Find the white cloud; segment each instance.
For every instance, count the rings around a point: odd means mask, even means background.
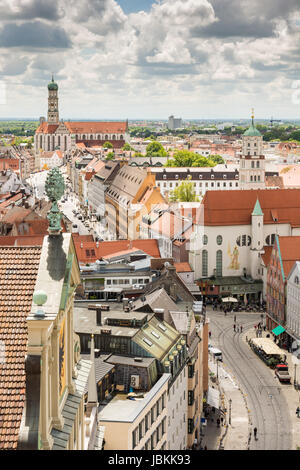
[[[10,90],[8,107],[0,109],[2,114],[23,115],[22,106],[30,113],[41,115],[46,105],[46,84],[53,71],[59,83],[61,115],[65,117],[101,118],[138,117],[166,117],[171,112],[187,117],[230,116],[231,112],[244,117],[254,102],[258,102],[262,114],[271,115],[273,107],[278,110],[281,104],[282,115],[298,115],[298,110],[292,106],[288,98],[292,81],[300,77],[299,56],[299,11],[290,19],[296,2],[288,0],[285,15],[280,2],[267,0],[263,4],[255,0],[255,9],[250,0],[243,0],[243,4],[253,8],[253,14],[245,27],[245,35],[242,35],[245,19],[241,14],[238,0],[226,0],[226,13],[216,8],[217,0],[163,0],[159,3],[155,3],[150,11],[126,15],[115,0],[58,0],[52,3],[53,8],[48,11],[43,0],[44,9],[38,8],[38,0],[2,0],[7,2],[7,22],[18,16],[20,25],[40,17],[48,28],[52,25],[63,30],[73,47],[66,50],[55,50],[50,48],[38,53],[23,50],[21,46],[14,50],[14,60],[4,49],[0,55],[0,71],[7,82],[15,85],[15,94]],[[22,87],[35,96],[34,103],[28,111],[22,92]],[[263,23],[272,21],[267,37],[263,37]],[[239,32],[239,36],[231,37],[227,35],[229,27]],[[257,35],[254,27],[256,14],[258,26]],[[283,105],[280,98],[284,95]]]

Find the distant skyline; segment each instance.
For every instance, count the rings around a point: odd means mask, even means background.
[[[159,0],[51,0],[0,0],[0,118],[38,117],[47,115],[47,86],[53,72],[59,87],[60,116],[65,119],[166,119],[172,114],[185,119],[219,119],[226,120],[250,118],[252,106],[257,119],[298,119],[300,115],[300,0]]]

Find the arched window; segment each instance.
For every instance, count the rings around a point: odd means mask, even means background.
[[[58,137],[58,147],[60,148],[61,143],[60,142],[60,134]]]
[[[50,137],[48,134],[48,152],[50,149]]]
[[[40,148],[44,147],[43,146],[43,139],[41,134],[40,139]]]
[[[251,236],[245,235],[241,235],[243,236],[239,236],[236,240],[236,244],[240,247],[245,246],[250,246],[252,241]]]
[[[101,137],[98,133],[97,138],[97,140],[101,140]]]
[[[52,149],[55,150],[55,137],[53,134],[52,141]]]
[[[269,247],[270,246],[274,245],[275,241],[275,235],[277,234],[270,234],[272,235],[268,235],[266,238],[266,243]]]
[[[216,276],[218,277],[222,277],[222,251],[220,250],[218,250],[216,254]]]
[[[123,140],[124,139],[123,135],[120,135],[120,140]]]
[[[67,150],[67,137],[65,134],[64,141],[64,149]]]
[[[207,277],[208,275],[208,254],[207,250],[203,250],[202,253],[202,277]]]
[[[105,139],[107,142],[108,138],[108,135],[105,135]]]
[[[203,240],[202,238],[203,244],[203,245],[207,245],[208,243],[208,239],[207,235],[203,235]]]
[[[84,136],[83,134],[82,139],[85,140],[86,138],[85,134]]]
[[[217,244],[220,245],[222,244],[223,240],[222,236],[220,235],[218,235],[216,239]]]
[[[116,140],[116,136],[114,134],[112,137],[112,140]]]

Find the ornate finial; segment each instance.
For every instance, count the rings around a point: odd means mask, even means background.
[[[252,116],[251,114],[252,121],[253,125],[254,123],[254,116],[255,118],[254,113],[254,108],[252,108]]]
[[[52,71],[52,82],[54,82],[54,75]]]
[[[49,199],[52,203],[52,207],[48,213],[47,218],[49,222],[49,226],[48,230],[50,235],[57,235],[61,233],[61,221],[62,215],[58,208],[57,202],[61,198],[64,193],[65,185],[63,177],[59,169],[55,166],[49,173],[46,180],[45,187],[45,192]]]

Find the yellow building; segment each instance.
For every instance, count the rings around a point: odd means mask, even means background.
[[[105,445],[104,450],[167,450],[167,414],[168,384],[171,374],[163,374],[153,387],[140,398],[129,400],[126,394],[118,394],[104,408],[99,414],[100,425],[105,426]]]
[[[0,324],[0,338],[5,344],[6,358],[0,365],[0,380],[3,385],[1,392],[1,403],[9,404],[8,409],[0,412],[0,448],[9,449],[23,449],[58,450],[87,449],[91,442],[86,435],[86,428],[84,406],[84,393],[92,364],[89,360],[80,360],[80,343],[73,330],[73,304],[75,290],[80,281],[79,269],[71,234],[64,233],[58,236],[45,236],[41,245],[34,238],[31,243],[39,246],[0,247],[0,259],[5,259],[6,271],[6,279],[0,288],[5,290],[7,305],[12,305],[13,317],[9,308],[1,307],[0,318],[7,323],[7,335],[2,338],[2,324]],[[0,273],[2,279],[5,273]]]

